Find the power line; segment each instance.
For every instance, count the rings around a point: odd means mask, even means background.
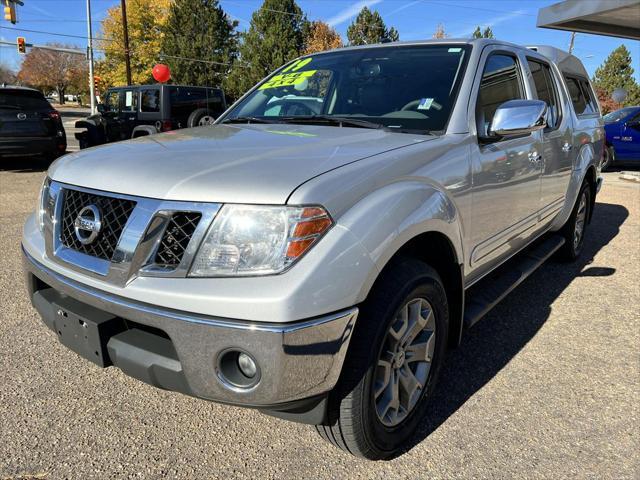
[[[61,33],[44,31],[38,30],[33,30],[21,28],[9,27],[4,26],[0,26],[0,28],[5,29],[23,32],[44,34],[49,35],[63,37],[85,39],[83,40],[88,40],[88,37],[79,35],[65,34]],[[95,40],[106,41],[115,41],[114,39],[98,38],[94,37]]]

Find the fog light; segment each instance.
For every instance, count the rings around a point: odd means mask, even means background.
[[[249,354],[239,350],[229,349],[220,353],[217,360],[217,376],[224,386],[233,390],[247,390],[254,387],[259,383],[261,375],[260,368],[255,359]]]
[[[249,378],[253,378],[257,372],[257,368],[255,363],[252,358],[248,355],[244,353],[240,353],[238,356],[238,365],[242,373]]]

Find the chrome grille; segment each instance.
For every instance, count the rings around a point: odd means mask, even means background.
[[[162,236],[154,261],[157,266],[170,269],[175,268],[180,264],[189,243],[195,231],[202,216],[200,212],[177,212],[172,215]]]
[[[135,201],[119,198],[108,197],[76,190],[64,189],[64,194],[60,235],[60,241],[64,246],[91,256],[110,261],[112,257],[124,228],[132,212],[136,205]],[[96,205],[102,213],[102,228],[98,236],[92,243],[84,245],[77,239],[74,229],[74,223],[78,215],[83,208],[91,204]]]

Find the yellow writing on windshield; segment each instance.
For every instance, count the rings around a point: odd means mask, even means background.
[[[287,73],[276,75],[259,87],[259,90],[282,87],[287,86],[291,86],[299,84],[304,82],[308,78],[314,75],[318,70],[306,70],[308,71],[295,72]]]

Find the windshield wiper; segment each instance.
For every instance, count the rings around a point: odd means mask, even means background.
[[[260,117],[246,116],[239,116],[241,117],[228,118],[221,121],[220,123],[244,123],[248,124],[253,123],[258,123],[267,124],[280,123],[279,120]]]
[[[283,123],[312,123],[336,125],[340,127],[344,126],[374,129],[381,129],[389,131],[393,131],[395,129],[391,129],[382,124],[360,119],[345,117],[330,115],[322,115],[294,116],[277,117]]]

